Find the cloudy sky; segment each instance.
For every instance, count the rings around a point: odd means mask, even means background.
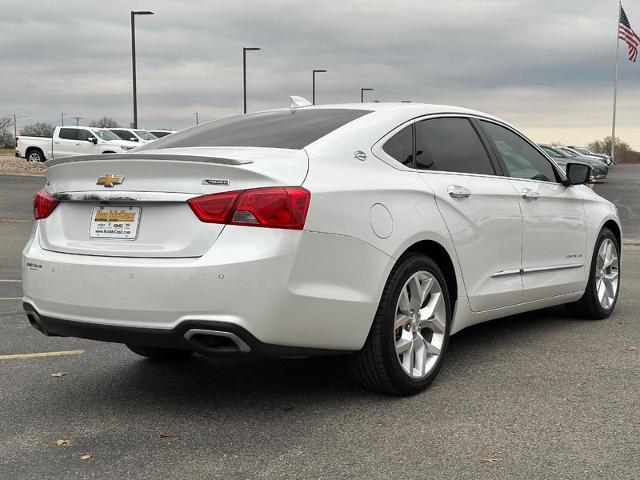
[[[261,46],[262,51],[248,53],[248,102],[250,111],[285,106],[289,95],[311,96],[311,69],[326,68],[329,72],[317,76],[317,103],[359,102],[360,87],[375,88],[367,96],[370,100],[391,101],[408,100],[466,106],[489,112],[515,124],[535,140],[583,144],[610,134],[617,11],[617,0],[372,0],[258,1],[80,0],[0,0],[0,112],[28,115],[21,124],[42,121],[59,124],[60,113],[83,117],[81,124],[107,114],[126,126],[131,120],[131,67],[129,10],[150,9],[156,14],[137,19],[139,124],[147,128],[181,128],[193,124],[196,110],[202,122],[242,112],[242,46]],[[626,61],[626,45],[621,44],[618,135],[640,150],[640,65]],[[625,9],[632,25],[640,31],[640,0],[626,0]]]

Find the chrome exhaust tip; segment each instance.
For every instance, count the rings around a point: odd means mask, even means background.
[[[245,353],[250,352],[251,348],[241,339],[234,333],[224,331],[201,329],[191,329],[184,333],[185,340],[196,347],[200,351],[211,353],[232,353],[236,352]]]

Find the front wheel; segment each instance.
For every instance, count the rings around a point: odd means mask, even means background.
[[[163,348],[127,344],[126,346],[133,352],[141,356],[149,358],[153,360],[167,362],[184,360],[190,357],[195,352],[186,350]]]
[[[44,162],[45,160],[44,155],[40,150],[34,149],[28,152],[27,159],[30,162]]]
[[[359,382],[368,389],[399,395],[408,395],[420,392],[432,382],[441,367],[448,343],[452,314],[449,294],[446,282],[439,266],[429,256],[413,254],[401,260],[394,268],[386,284],[370,333],[362,350],[351,358],[352,370]]]
[[[609,317],[613,310],[617,301],[620,283],[619,244],[614,234],[607,228],[603,228],[596,242],[591,263],[589,278],[583,297],[577,302],[565,305],[570,313],[590,319],[603,319]]]

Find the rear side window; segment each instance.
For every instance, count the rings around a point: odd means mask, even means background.
[[[167,148],[221,146],[256,147],[294,149],[300,149],[354,120],[371,112],[367,110],[345,109],[300,109],[239,115],[194,127],[171,135],[138,149],[143,150]]]
[[[413,160],[413,135],[412,126],[409,125],[396,134],[384,144],[383,151],[399,162],[407,166],[412,168],[414,167]]]
[[[489,136],[493,141],[505,167],[510,177],[525,179],[554,182],[558,181],[553,166],[545,157],[526,141],[518,135],[506,128],[491,122],[481,121],[484,128]]]
[[[416,136],[416,165],[418,169],[441,171],[494,175],[495,173],[492,163],[477,133],[468,119],[451,117],[423,120],[415,124]]]
[[[61,128],[59,132],[59,138],[63,139],[72,140],[77,140],[78,136],[78,129]]]

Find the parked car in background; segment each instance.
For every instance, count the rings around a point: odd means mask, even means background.
[[[145,144],[158,139],[158,137],[145,130],[139,129],[113,128],[110,129],[110,131],[118,136],[120,139],[129,141],[138,142],[141,144]]]
[[[150,133],[156,137],[159,138],[161,138],[176,132],[173,130],[149,130],[149,134]]]
[[[422,391],[436,376],[445,357],[450,335],[479,322],[561,304],[583,318],[602,319],[613,313],[618,295],[621,230],[616,207],[584,185],[590,179],[590,169],[581,163],[568,163],[566,174],[517,129],[493,116],[460,107],[417,104],[356,104],[296,107],[237,116],[193,127],[121,155],[53,160],[47,169],[45,187],[35,195],[33,232],[22,254],[23,304],[32,325],[46,335],[61,335],[124,343],[137,354],[160,361],[184,358],[194,353],[243,357],[251,354],[289,357],[330,354],[346,354],[356,377],[368,388],[402,396]],[[423,411],[410,411],[408,416],[422,422]]]
[[[594,152],[584,147],[569,146],[567,147],[571,149],[577,153],[584,155],[598,157],[603,159],[607,165],[611,165],[612,161],[610,156],[608,155]]]
[[[602,158],[597,156],[591,155],[586,155],[577,151],[576,150],[566,146],[558,146],[557,148],[568,154],[570,156],[574,158],[589,158],[600,162],[607,165],[606,161]]]
[[[601,161],[589,157],[585,157],[571,154],[558,147],[554,147],[550,145],[540,144],[540,148],[546,153],[560,166],[566,171],[566,165],[571,162],[580,162],[591,166],[594,179],[604,179],[608,174],[608,166]]]
[[[111,153],[119,153],[140,146],[134,142],[123,140],[108,130],[96,128],[76,126],[55,127],[53,138],[43,137],[18,136],[16,144],[16,156],[22,157],[34,163],[61,157],[77,155],[91,155]]]

